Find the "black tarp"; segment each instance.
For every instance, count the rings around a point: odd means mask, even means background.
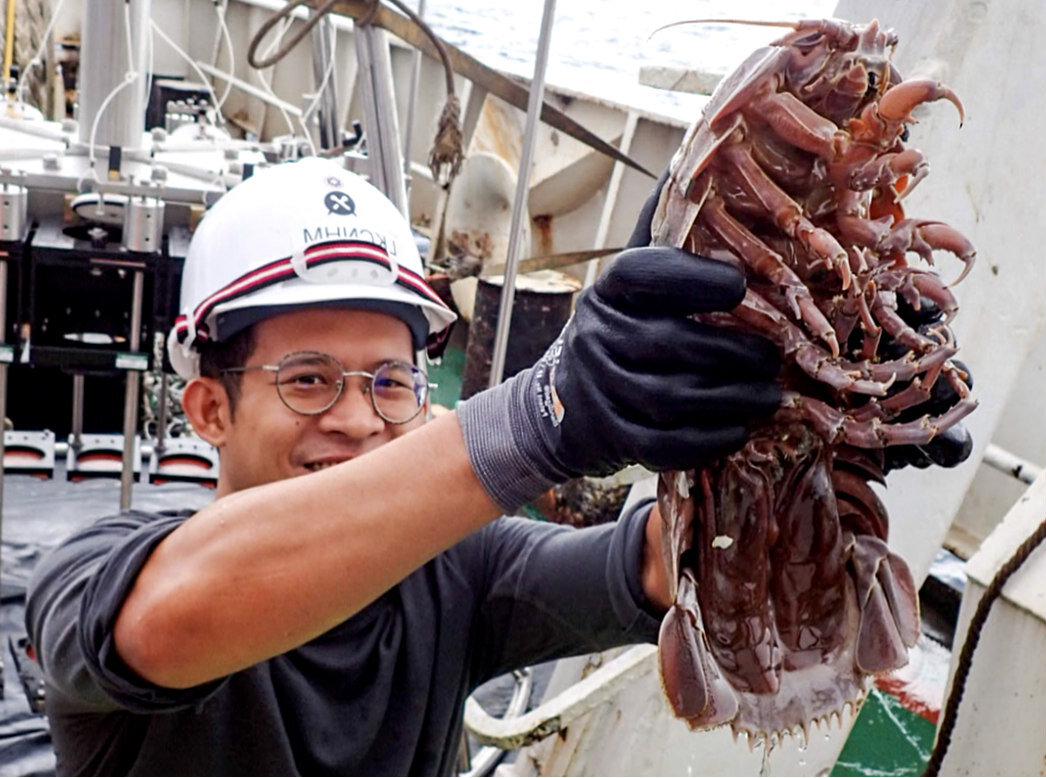
[[[27,776],[54,774],[55,763],[46,717],[33,712],[18,674],[12,647],[25,637],[24,615],[25,587],[34,566],[44,553],[74,531],[102,517],[119,512],[120,480],[112,478],[95,478],[78,482],[68,482],[60,464],[53,478],[8,474],[4,476],[2,524],[2,570],[0,574],[0,638],[3,662],[3,697],[0,701],[0,775]],[[142,484],[134,485],[132,506],[144,510],[154,510],[202,507],[213,499],[213,492],[205,487],[187,483],[154,485]]]

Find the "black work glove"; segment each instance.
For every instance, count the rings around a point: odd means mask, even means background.
[[[923,469],[934,465],[951,468],[963,463],[971,454],[973,445],[971,435],[964,424],[959,423],[938,435],[927,444],[890,446],[884,449],[884,473],[910,466]],[[913,421],[925,415],[938,416],[948,411],[961,397],[942,375],[935,383],[929,399],[924,403],[906,410],[893,421],[899,423]],[[902,298],[898,298],[898,313],[905,322],[925,335],[944,320],[944,313],[931,301],[923,297],[919,309],[914,309]],[[887,343],[881,350],[885,358],[897,358],[906,349],[902,345]],[[973,376],[967,366],[959,360],[952,360],[953,364],[967,375],[966,384],[973,389]],[[899,391],[903,386],[896,386],[893,391]]]
[[[750,420],[770,415],[780,404],[781,391],[774,382],[780,363],[776,348],[766,339],[693,322],[690,313],[733,309],[744,297],[745,283],[741,273],[727,264],[668,247],[633,247],[619,254],[592,287],[580,294],[573,317],[537,365],[459,405],[458,413],[471,462],[488,493],[509,513],[555,484],[582,475],[608,475],[634,462],[654,470],[687,469],[740,448],[747,438]],[[655,204],[649,200],[632,240],[649,240],[649,216]]]

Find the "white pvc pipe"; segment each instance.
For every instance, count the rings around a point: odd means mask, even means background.
[[[1043,468],[1029,461],[1025,460],[994,444],[989,444],[986,449],[983,458],[984,463],[1025,483],[1031,484],[1044,472]]]

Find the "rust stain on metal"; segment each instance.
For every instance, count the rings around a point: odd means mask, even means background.
[[[552,233],[552,221],[553,217],[549,215],[538,215],[533,218],[534,237],[537,245],[537,249],[536,254],[551,254],[555,253]]]
[[[451,234],[448,240],[448,253],[457,256],[469,256],[484,260],[489,259],[493,252],[493,242],[489,232],[478,230],[461,231],[455,230]]]

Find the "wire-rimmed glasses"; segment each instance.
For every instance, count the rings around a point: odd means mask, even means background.
[[[370,397],[373,408],[380,418],[391,424],[403,424],[415,418],[425,406],[430,388],[436,387],[428,381],[426,373],[412,364],[398,361],[387,361],[377,366],[373,373],[365,371],[347,371],[336,358],[323,352],[303,351],[287,354],[275,365],[257,365],[223,369],[222,374],[262,370],[275,373],[275,384],[280,398],[290,410],[303,415],[317,415],[325,412],[337,402],[343,392],[347,377],[358,376],[364,379],[362,391]]]

